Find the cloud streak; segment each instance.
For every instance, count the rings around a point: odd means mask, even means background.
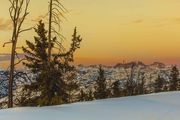
[[[11,55],[9,54],[0,54],[0,62],[7,61],[9,61],[11,57]],[[23,58],[24,56],[24,54],[19,54],[18,56],[19,58]],[[17,57],[16,58],[17,60]]]
[[[10,19],[6,19],[6,20],[2,18],[0,18],[0,31],[5,31],[3,30],[7,31],[5,30],[11,30],[12,28],[12,23]]]
[[[180,22],[180,17],[175,17],[177,18],[172,18],[172,21],[179,24]]]
[[[136,19],[138,20],[134,20],[133,23],[137,24],[142,23],[145,21],[142,19]]]

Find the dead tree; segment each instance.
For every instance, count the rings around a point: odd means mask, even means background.
[[[11,42],[7,42],[3,45],[5,46],[5,44],[10,43],[12,44],[11,53],[10,71],[9,83],[8,90],[8,106],[9,108],[13,107],[13,84],[14,78],[15,62],[15,57],[17,53],[16,53],[18,38],[21,33],[31,29],[32,28],[25,29],[21,29],[22,27],[22,25],[25,19],[29,13],[28,10],[28,8],[30,0],[10,0],[8,1],[12,4],[11,5],[9,9],[9,11],[13,26],[12,37],[10,41]]]
[[[66,8],[61,4],[59,0],[50,0],[49,3],[49,19],[48,24],[49,22],[48,38],[48,60],[50,64],[52,52],[53,42],[52,42],[53,40],[57,42],[56,43],[58,46],[58,50],[59,48],[64,49],[61,43],[62,42],[57,41],[57,37],[61,39],[64,39],[64,37],[59,33],[60,29],[60,23],[62,22],[61,19],[62,18],[66,19],[63,14],[67,13],[68,12]],[[52,34],[53,32],[54,36]]]

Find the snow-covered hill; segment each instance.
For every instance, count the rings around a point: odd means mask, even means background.
[[[180,92],[170,92],[168,93],[163,93],[146,95],[142,96],[128,97],[112,99],[102,100],[90,102],[78,103],[67,105],[56,106],[37,108],[16,108],[12,109],[0,110],[0,120],[179,120],[180,118]]]

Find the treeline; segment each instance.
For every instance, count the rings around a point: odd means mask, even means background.
[[[50,72],[48,68],[44,69],[46,67],[46,61],[47,57],[43,58],[38,62],[32,62],[35,57],[28,55],[39,48],[36,46],[41,46],[39,51],[34,55],[42,55],[46,53],[44,50],[47,49],[46,42],[47,39],[39,39],[42,37],[37,37],[38,44],[31,43],[34,49],[29,51],[24,48],[25,53],[27,53],[26,57],[33,57],[28,61],[23,63],[36,75],[33,83],[21,86],[20,94],[16,95],[16,98],[13,103],[17,106],[42,106],[57,105],[70,103],[84,101],[90,101],[94,100],[112,98],[130,96],[140,95],[154,93],[180,90],[180,86],[179,71],[177,67],[175,66],[172,67],[168,75],[163,75],[163,73],[157,74],[156,78],[152,81],[146,78],[144,70],[140,71],[136,69],[139,67],[134,64],[129,68],[124,69],[127,74],[123,74],[125,79],[112,82],[106,79],[107,75],[105,69],[100,65],[98,69],[95,84],[93,84],[93,87],[88,87],[84,89],[81,88],[79,82],[78,84],[76,72],[78,72],[73,66],[69,66],[67,71],[62,71],[60,66],[55,68],[53,63]],[[46,33],[44,28],[44,24],[41,22],[39,22],[38,29],[42,28],[40,32]],[[34,63],[44,63],[38,65],[39,67]],[[76,28],[73,33],[76,34]],[[26,42],[30,45],[29,41]],[[45,52],[39,52],[43,50]],[[36,31],[40,30],[35,29]],[[85,83],[88,84],[90,83]]]
[[[153,81],[152,81],[149,79],[145,79],[145,74],[144,72],[140,73],[134,70],[136,69],[135,64],[131,66],[129,73],[126,78],[126,80],[118,80],[109,85],[107,84],[105,72],[101,65],[99,68],[98,76],[95,84],[96,88],[94,92],[91,91],[93,90],[88,90],[91,92],[83,92],[83,90],[81,91],[80,101],[86,101],[100,99],[112,98],[130,96],[141,95],[146,94],[171,91],[176,91],[180,90],[180,86],[179,71],[177,67],[175,66],[173,66],[171,70],[169,75],[164,78],[164,76],[160,74],[158,74],[156,79]],[[135,78],[135,74],[137,75]]]

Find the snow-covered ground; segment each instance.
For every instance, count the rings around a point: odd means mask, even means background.
[[[37,108],[16,108],[12,109],[0,110],[0,120],[180,120],[180,92],[171,92],[167,93],[163,93],[146,95],[142,96],[128,97],[111,99],[95,101],[90,102],[78,103],[67,105],[56,106]]]

